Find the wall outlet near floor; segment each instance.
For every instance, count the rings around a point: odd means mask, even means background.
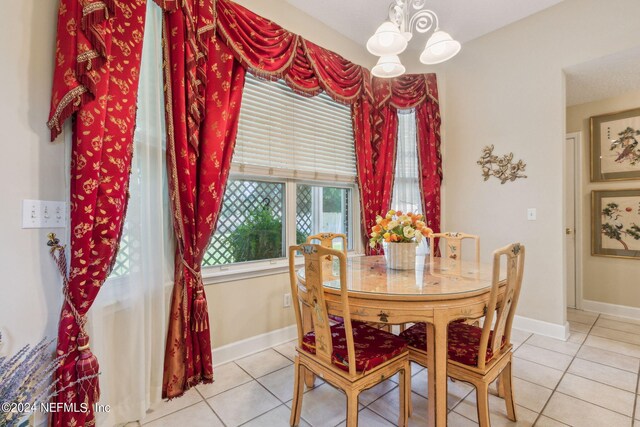
[[[31,200],[23,200],[22,228],[62,228],[66,227],[67,210],[65,202],[57,201]]]
[[[284,293],[283,303],[283,307],[285,307],[286,308],[291,306],[292,301],[291,297],[291,293],[286,293],[285,295]]]

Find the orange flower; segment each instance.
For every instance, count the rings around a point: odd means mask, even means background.
[[[388,225],[391,220],[386,218],[382,220],[380,224],[382,227],[387,228]]]
[[[379,225],[375,225],[372,229],[373,232],[380,233],[382,231],[382,227]]]
[[[395,212],[396,216],[402,216],[402,211],[399,211],[399,210]]]

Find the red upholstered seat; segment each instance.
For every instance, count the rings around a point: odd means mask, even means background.
[[[363,323],[357,322],[352,322],[356,367],[356,371],[361,372],[370,370],[393,358],[407,350],[407,343],[402,339],[388,332],[370,327]],[[347,343],[344,324],[341,323],[331,326],[333,350],[332,363],[342,370],[349,371]],[[309,332],[303,338],[302,349],[315,355],[315,332]]]
[[[461,322],[454,322],[449,324],[448,331],[448,356],[451,360],[471,366],[477,366],[480,341],[482,333],[482,328],[481,328]],[[418,323],[411,327],[400,333],[400,337],[404,339],[409,345],[418,349],[426,351],[427,345],[426,325],[423,323]],[[486,363],[493,358],[493,350],[488,347],[485,359]],[[502,346],[505,342],[503,335]],[[488,340],[491,341],[491,334]]]

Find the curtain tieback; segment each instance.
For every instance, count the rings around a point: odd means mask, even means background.
[[[69,291],[69,280],[67,272],[67,263],[65,251],[65,246],[61,245],[59,240],[54,233],[49,233],[47,245],[51,247],[50,254],[54,260],[63,279],[63,294],[66,302],[80,330],[76,338],[77,350],[81,353],[76,362],[77,386],[78,395],[81,403],[89,403],[99,401],[100,393],[98,380],[99,370],[99,366],[97,358],[91,351],[89,343],[89,337],[84,328],[87,321],[86,314],[80,314],[73,303]]]
[[[185,261],[184,257],[180,253],[181,262],[184,267],[193,275],[196,281],[195,296],[193,303],[192,316],[192,329],[196,332],[200,332],[207,331],[209,327],[208,322],[208,311],[207,302],[204,293],[204,288],[202,280],[201,270],[199,267],[196,269],[192,267]]]

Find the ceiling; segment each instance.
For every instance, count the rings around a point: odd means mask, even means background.
[[[634,48],[564,69],[566,77],[567,106],[576,105],[622,95],[627,92],[640,90],[640,48]]]
[[[463,43],[474,39],[561,2],[563,0],[427,0],[425,8],[433,10],[438,16],[441,29],[450,33],[453,38]],[[305,0],[287,0],[288,3],[312,16],[343,35],[363,46],[376,29],[388,16],[388,8],[393,0],[325,0],[321,1]],[[427,35],[419,34],[409,45],[409,49],[417,50],[424,48]]]

